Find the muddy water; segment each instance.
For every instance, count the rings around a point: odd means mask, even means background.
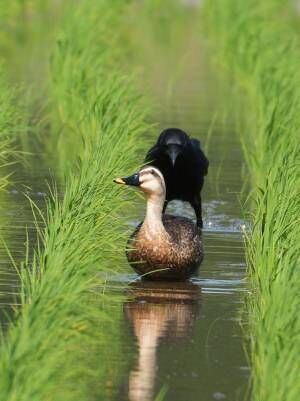
[[[158,123],[157,132],[166,127],[177,126],[200,139],[210,161],[210,167],[203,194],[204,225],[203,236],[205,251],[205,259],[197,276],[184,283],[144,283],[128,268],[126,273],[112,277],[105,291],[124,295],[123,312],[120,324],[121,334],[118,338],[120,352],[111,363],[121,380],[113,384],[108,380],[100,386],[109,386],[109,399],[119,401],[151,401],[160,393],[165,401],[223,400],[238,401],[246,399],[249,374],[241,331],[241,310],[247,288],[245,280],[245,264],[242,242],[242,230],[246,223],[242,217],[239,196],[243,186],[241,149],[229,118],[223,119],[224,103],[228,103],[227,90],[212,72],[204,45],[191,35],[186,46],[172,49],[168,53],[168,57],[163,57],[161,50],[156,53],[154,45],[155,68],[148,70],[149,63],[145,60],[140,78],[140,83],[148,95],[153,96],[156,106],[150,120]],[[7,193],[2,193],[0,201],[2,236],[11,250],[16,263],[23,258],[26,238],[25,232],[26,228],[32,244],[36,241],[31,209],[24,193],[30,196],[40,208],[44,208],[47,191],[47,181],[52,181],[52,173],[40,164],[38,169],[18,168],[14,183]],[[1,246],[0,279],[1,322],[6,326],[10,313],[10,305],[17,304],[18,278],[11,268],[5,248]],[[194,217],[190,206],[174,201],[169,207],[169,212]],[[134,225],[142,218],[144,205],[140,203],[138,211],[128,218],[128,225]],[[179,58],[184,60],[179,70],[176,62]]]
[[[168,56],[152,48],[152,57],[156,64],[149,69],[149,58],[142,66],[141,85],[148,94],[153,97],[156,106],[152,121],[159,122],[157,132],[166,127],[180,127],[201,141],[210,161],[210,167],[203,194],[204,223],[203,238],[205,250],[205,259],[197,276],[185,283],[148,283],[137,281],[128,284],[125,291],[128,298],[124,305],[124,324],[123,353],[134,353],[134,358],[128,370],[124,373],[117,400],[152,401],[159,393],[167,401],[247,400],[249,370],[245,354],[241,327],[243,323],[241,312],[247,287],[245,279],[245,262],[243,250],[242,232],[246,225],[241,212],[240,195],[243,187],[241,150],[231,122],[232,116],[223,114],[224,107],[231,110],[228,87],[218,80],[209,63],[205,43],[200,41],[196,33],[190,31],[184,46],[168,49]],[[169,205],[169,212],[195,218],[188,204],[174,202]],[[117,286],[129,278],[124,276],[110,285]],[[143,209],[134,218],[142,219]],[[133,281],[137,278],[132,274],[129,279]],[[177,64],[184,60],[179,69]]]
[[[30,198],[40,210],[45,211],[46,207],[45,202],[49,193],[49,189],[48,185],[54,182],[54,174],[44,165],[43,160],[38,160],[35,155],[32,166],[17,164],[13,165],[8,172],[12,174],[12,183],[7,190],[0,193],[0,231],[1,235],[0,252],[0,322],[3,329],[7,326],[13,313],[13,308],[19,304],[18,293],[19,295],[19,280],[17,272],[13,265],[19,268],[21,263],[24,259],[27,251],[27,242],[30,242],[29,254],[32,254],[33,246],[37,242],[36,223],[41,227],[43,224],[39,215],[36,213],[36,221],[34,221],[32,207],[28,199]],[[9,249],[9,256],[7,249]]]

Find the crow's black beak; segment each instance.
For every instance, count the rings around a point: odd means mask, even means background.
[[[172,163],[173,167],[175,166],[176,160],[178,156],[181,151],[181,150],[180,146],[176,145],[168,145],[168,147],[166,151]]]
[[[139,186],[140,184],[139,178],[139,174],[137,173],[130,176],[122,178],[117,178],[113,180],[116,183],[126,185],[135,186]]]

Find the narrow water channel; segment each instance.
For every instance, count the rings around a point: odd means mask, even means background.
[[[217,78],[210,65],[205,45],[193,31],[185,47],[174,47],[166,59],[163,54],[152,49],[156,66],[150,74],[147,63],[142,69],[141,84],[155,100],[156,108],[151,120],[159,123],[157,134],[163,129],[169,127],[180,127],[201,141],[210,161],[209,172],[203,193],[204,207],[204,223],[203,238],[205,250],[205,258],[197,276],[185,283],[146,283],[138,280],[134,274],[119,276],[110,283],[112,290],[125,286],[124,292],[127,298],[124,303],[122,357],[133,360],[127,371],[123,372],[123,380],[116,399],[124,401],[152,401],[160,391],[166,392],[163,399],[167,401],[222,400],[238,401],[247,399],[247,390],[249,378],[249,369],[245,354],[241,314],[246,288],[242,232],[246,224],[242,216],[240,198],[242,187],[242,154],[230,115],[223,119],[221,110],[227,109],[226,88]],[[180,202],[172,202],[169,207],[169,212],[195,218],[189,206]],[[143,218],[144,203],[134,217],[134,224]],[[179,72],[176,60],[183,59],[184,63]]]
[[[226,88],[217,80],[208,63],[209,57],[202,42],[191,36],[186,47],[174,48],[165,59],[161,51],[156,54],[155,67],[148,73],[145,60],[139,82],[155,101],[156,106],[150,120],[158,123],[157,134],[165,127],[179,127],[200,140],[211,162],[203,193],[204,226],[203,235],[205,258],[197,276],[185,283],[153,283],[140,281],[129,267],[124,274],[112,277],[105,287],[107,293],[120,294],[124,297],[123,310],[120,325],[121,330],[120,341],[120,353],[111,363],[116,371],[122,366],[120,383],[101,383],[111,389],[109,399],[117,401],[153,401],[160,391],[165,392],[164,401],[224,400],[237,401],[246,399],[249,376],[249,370],[244,350],[241,325],[241,312],[247,287],[245,280],[245,262],[243,250],[242,233],[245,222],[242,216],[239,198],[243,184],[241,175],[242,157],[239,144],[229,117],[222,119],[222,102],[226,101]],[[23,192],[28,194],[40,207],[44,207],[48,181],[52,181],[48,168],[26,169],[15,175],[16,180],[7,193],[1,194],[0,202],[2,235],[17,262],[23,258],[27,229],[30,237],[34,236],[34,224],[29,203]],[[5,248],[1,246],[0,276],[1,322],[6,326],[11,304],[17,303],[18,277],[9,267],[10,263]],[[190,206],[175,201],[169,208],[169,212],[193,217]],[[128,224],[133,225],[143,218],[144,206],[142,202],[135,214],[128,217]],[[174,60],[184,60],[179,71]],[[123,360],[129,361],[124,369]],[[105,360],[98,361],[105,366]]]

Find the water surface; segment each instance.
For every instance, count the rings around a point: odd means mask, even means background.
[[[243,187],[242,174],[242,154],[230,114],[225,117],[222,111],[230,109],[229,87],[218,80],[210,65],[205,43],[200,38],[197,31],[189,28],[184,45],[170,47],[166,56],[160,49],[151,48],[151,59],[156,60],[149,70],[149,58],[143,63],[140,84],[148,94],[153,97],[156,105],[152,120],[158,123],[157,134],[166,127],[179,127],[200,140],[210,160],[210,167],[203,193],[204,228],[203,235],[205,258],[197,276],[185,283],[152,283],[137,281],[135,275],[118,277],[111,284],[112,288],[119,288],[127,282],[125,292],[128,298],[124,304],[124,324],[123,353],[134,353],[134,358],[127,371],[123,373],[123,380],[117,396],[117,400],[144,401],[154,400],[160,391],[166,392],[163,400],[176,401],[243,400],[247,398],[249,370],[244,350],[241,313],[247,288],[242,234],[246,223],[241,213],[240,196]],[[173,201],[168,208],[169,212],[195,218],[189,205]],[[143,209],[134,215],[134,223],[143,218]]]

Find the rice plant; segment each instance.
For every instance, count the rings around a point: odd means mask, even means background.
[[[28,129],[18,131],[15,135],[18,150],[21,150],[29,166],[32,161],[32,153],[41,152],[43,148],[39,139],[45,135],[46,127],[44,123],[46,117],[45,112],[48,102],[46,91],[48,79],[50,54],[55,43],[54,38],[68,2],[60,2],[49,0],[12,0],[6,4],[0,5],[0,64],[5,75],[6,81],[19,88],[17,96],[30,115],[29,121],[27,121]]]
[[[19,134],[27,131],[24,108],[18,98],[18,89],[7,83],[6,78],[2,71],[0,71],[0,190],[4,189],[8,182],[8,174],[6,173],[4,168],[7,164],[12,162],[12,156],[17,155],[15,141]]]
[[[20,269],[21,289],[21,307],[2,344],[0,356],[0,399],[7,401],[89,399],[110,399],[109,389],[103,388],[95,395],[95,382],[102,376],[109,380],[114,380],[117,374],[110,366],[111,354],[118,351],[114,341],[120,308],[112,299],[100,293],[95,300],[91,299],[90,292],[97,292],[97,286],[104,283],[108,274],[113,274],[122,267],[125,233],[118,218],[118,212],[128,204],[119,187],[112,185],[112,179],[121,172],[131,171],[138,163],[138,138],[146,129],[144,122],[144,108],[129,79],[120,73],[118,66],[118,20],[127,7],[123,1],[117,1],[112,5],[107,2],[86,0],[68,7],[51,60],[50,72],[49,99],[54,111],[50,118],[51,126],[51,135],[47,146],[65,174],[65,193],[62,200],[53,189],[46,216],[41,215],[32,203],[32,207],[37,219],[44,220],[45,229],[38,229],[40,240],[32,261],[27,257]],[[111,303],[112,315],[106,314],[103,309],[104,302]],[[93,378],[93,391],[88,385]],[[100,347],[100,355],[94,351]],[[108,330],[111,321],[112,330]]]
[[[250,357],[252,364],[252,373],[253,399],[260,401],[296,401],[299,397],[300,388],[298,377],[299,368],[300,330],[299,309],[300,305],[299,290],[300,231],[299,224],[300,193],[299,170],[300,92],[298,63],[300,55],[298,33],[291,22],[294,18],[290,2],[248,0],[241,2],[234,0],[226,0],[207,4],[206,15],[212,46],[220,63],[238,83],[245,107],[240,109],[239,118],[242,122],[241,139],[252,182],[252,229],[246,238],[246,249],[249,278],[252,292],[247,301],[247,310],[249,314]]]

